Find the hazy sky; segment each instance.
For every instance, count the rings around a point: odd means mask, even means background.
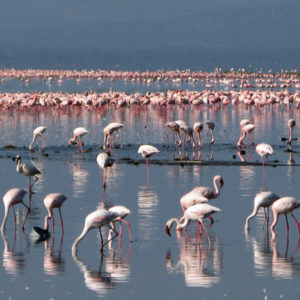
[[[209,69],[219,66],[226,68],[230,66],[299,69],[300,63],[300,4],[299,0],[254,0],[250,1],[222,0],[156,0],[152,1],[132,0],[48,0],[5,0],[0,2],[0,67],[35,67],[118,68],[135,69],[178,68]]]

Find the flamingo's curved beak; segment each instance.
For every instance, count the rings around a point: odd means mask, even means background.
[[[221,177],[220,184],[220,189],[224,184],[224,182],[222,178]]]
[[[170,237],[171,236],[170,229],[167,225],[166,228],[166,235],[167,233]]]

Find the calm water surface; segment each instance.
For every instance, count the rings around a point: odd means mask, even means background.
[[[34,112],[0,111],[0,121],[2,127],[0,161],[1,194],[14,187],[27,188],[26,178],[16,172],[15,162],[10,159],[20,153],[24,161],[34,164],[42,173],[34,188],[35,193],[32,197],[32,210],[24,232],[19,229],[26,212],[21,205],[16,206],[17,226],[15,232],[12,213],[9,217],[0,247],[2,253],[0,295],[5,299],[51,299],[93,299],[97,297],[136,299],[162,299],[187,297],[191,299],[240,299],[242,294],[244,299],[295,299],[299,296],[300,256],[298,234],[295,224],[291,219],[288,242],[285,229],[285,219],[281,217],[276,228],[278,235],[275,242],[270,241],[262,212],[250,223],[251,229],[247,236],[244,232],[244,221],[252,210],[254,195],[264,187],[280,195],[292,195],[299,199],[300,149],[298,140],[293,144],[293,152],[286,152],[288,146],[280,139],[287,136],[287,120],[293,116],[300,125],[299,111],[279,111],[266,108],[258,112],[231,107],[221,110],[193,109],[149,109],[141,110],[120,109],[115,111],[110,109],[91,112],[82,110],[64,111],[47,110]],[[225,183],[220,196],[212,203],[223,210],[214,217],[215,223],[208,227],[211,243],[209,244],[204,233],[199,240],[196,224],[192,223],[185,235],[177,236],[173,227],[171,238],[165,234],[165,222],[172,217],[180,217],[182,213],[179,204],[180,197],[197,185],[212,186],[212,179],[217,174],[222,174]],[[133,213],[126,218],[132,225],[133,243],[129,243],[127,228],[123,225],[122,244],[116,238],[111,247],[105,249],[103,257],[99,251],[99,233],[95,230],[90,232],[78,246],[78,257],[72,257],[71,245],[82,230],[85,216],[96,208],[104,200],[107,206],[120,204],[130,208]],[[197,120],[203,121],[210,119],[216,122],[216,143],[213,147],[209,146],[207,132],[203,131],[204,147],[202,151],[193,151],[188,148],[181,152],[173,146],[167,147],[171,140],[171,135],[167,143],[164,125],[168,120],[184,119],[190,124]],[[120,131],[124,148],[114,148],[111,153],[116,159],[115,165],[108,171],[107,188],[102,190],[99,168],[95,160],[103,141],[102,128],[112,121],[123,121],[126,127]],[[254,164],[260,161],[254,146],[247,150],[242,163],[235,146],[239,135],[239,121],[247,116],[257,125],[254,142],[266,142],[272,145],[277,153],[269,159],[272,166],[267,166],[264,174],[261,166]],[[32,226],[42,226],[46,212],[42,199],[51,192],[63,192],[68,198],[62,208],[65,230],[64,237],[61,233],[58,211],[55,211],[56,224],[55,235],[45,242],[39,242],[31,233]],[[30,154],[26,148],[32,137],[32,130],[39,125],[48,126],[46,151],[48,155]],[[150,179],[147,187],[146,166],[136,152],[140,143],[151,143],[163,151],[152,160],[158,160],[161,164],[150,164]],[[89,151],[83,155],[76,154],[76,149],[66,147],[74,127],[85,126],[90,132],[84,138],[85,148]],[[202,160],[205,164],[167,164],[176,159]],[[17,148],[5,148],[10,144]],[[299,219],[299,210],[294,214]],[[295,137],[300,136],[296,128]]]

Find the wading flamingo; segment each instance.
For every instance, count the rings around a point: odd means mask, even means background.
[[[10,207],[12,206],[14,217],[14,221],[16,224],[16,217],[14,207],[14,205],[21,203],[27,208],[27,213],[24,220],[22,225],[22,229],[24,230],[24,226],[28,216],[30,212],[30,208],[24,203],[23,199],[26,192],[24,189],[17,188],[13,188],[13,189],[8,190],[3,197],[5,212],[3,220],[1,227],[1,231],[5,233],[5,226],[9,212]]]
[[[44,199],[44,204],[48,212],[48,214],[45,218],[44,223],[44,228],[47,232],[48,230],[48,220],[52,219],[52,232],[54,235],[54,219],[53,210],[54,208],[58,208],[59,213],[60,217],[60,221],[62,230],[62,233],[64,233],[63,222],[61,211],[61,207],[67,198],[65,195],[58,193],[50,193],[52,194],[48,194]]]
[[[30,164],[26,164],[21,162],[21,156],[19,155],[16,156],[16,161],[17,165],[16,170],[19,174],[20,173],[29,178],[29,193],[31,193],[31,189],[37,180],[38,182],[38,176],[35,175],[40,174],[42,173],[34,166]],[[31,186],[31,177],[34,177],[35,179]]]
[[[138,150],[138,153],[142,155],[146,160],[147,172],[147,183],[149,179],[149,160],[148,158],[152,156],[152,155],[156,153],[160,153],[160,150],[159,150],[155,147],[151,145],[141,145]]]
[[[109,167],[113,166],[114,162],[114,160],[110,155],[109,153],[104,152],[98,154],[96,160],[98,165],[101,170],[102,168],[102,184],[105,189],[106,186],[106,168]]]
[[[289,138],[287,144],[291,144],[293,139],[292,137],[294,126],[295,128],[296,122],[294,119],[290,119],[288,120],[289,132]]]
[[[275,153],[272,147],[268,144],[264,143],[261,143],[256,146],[256,150],[257,154],[261,156],[262,160],[262,164],[264,167],[264,157],[265,155],[267,159],[269,155],[273,155]]]
[[[294,210],[300,207],[300,201],[295,199],[296,198],[292,197],[286,196],[288,197],[283,197],[275,201],[272,206],[273,216],[273,222],[270,227],[270,229],[272,233],[272,239],[275,239],[276,235],[274,229],[278,221],[279,217],[280,214],[284,214],[286,219],[287,231],[289,230],[289,225],[287,215],[289,212],[296,223],[298,230],[300,236],[300,232],[299,223],[293,214],[293,210]]]
[[[130,242],[134,241],[132,239],[131,227],[130,223],[124,220],[124,218],[130,214],[131,212],[129,209],[124,206],[118,205],[119,206],[114,206],[108,209],[109,212],[112,212],[116,214],[116,217],[111,221],[110,225],[111,225],[113,229],[115,229],[115,222],[119,222],[120,223],[119,236],[120,240],[122,237],[122,229],[121,224],[122,222],[127,225],[129,234]],[[109,230],[108,240],[112,239],[111,238],[111,235],[113,231],[113,230]]]
[[[174,133],[174,140],[175,146],[177,142],[179,146],[180,147],[182,143],[180,132],[180,127],[178,123],[175,122],[177,121],[169,121],[171,122],[167,122],[165,125],[168,129]],[[169,131],[167,134],[167,138],[168,140]],[[178,141],[177,139],[178,137]]]
[[[183,228],[187,228],[191,220],[198,220],[199,222],[203,227],[206,233],[208,240],[210,241],[209,235],[206,227],[203,221],[206,218],[217,212],[221,211],[220,209],[211,205],[207,203],[199,203],[201,204],[196,204],[187,208],[184,214],[183,219],[184,217],[184,222],[182,223],[181,224],[177,218],[172,218],[167,221],[166,226],[166,233],[170,236],[171,236],[170,231],[174,223],[177,223],[177,230],[179,230]]]
[[[79,242],[83,239],[90,230],[94,228],[99,230],[100,237],[101,241],[101,246],[100,251],[103,252],[103,247],[109,242],[118,236],[118,232],[109,224],[117,217],[119,217],[114,213],[102,208],[98,208],[98,209],[88,215],[85,219],[85,224],[83,230],[80,235],[76,238],[72,246],[72,254],[76,256],[77,250],[77,246]],[[106,226],[116,234],[109,240],[107,240],[104,244],[102,235],[101,228]]]
[[[261,192],[256,195],[254,199],[254,205],[253,212],[247,217],[245,225],[245,230],[250,230],[249,221],[256,216],[257,213],[260,207],[263,207],[264,209],[265,215],[265,219],[269,220],[269,208],[278,198],[279,200],[279,196],[270,191],[264,191],[266,192]],[[266,213],[266,207],[268,211],[268,213]]]
[[[68,146],[70,146],[78,140],[77,144],[78,144],[79,149],[80,153],[83,153],[83,146],[82,137],[88,133],[88,131],[83,127],[78,127],[73,130],[73,138],[70,138],[68,142]]]
[[[220,193],[220,190],[224,184],[224,182],[221,176],[222,175],[216,175],[213,180],[215,191],[208,187],[203,186],[197,187],[192,190],[180,198],[180,203],[183,213],[189,207],[197,203],[201,203],[206,202],[209,200],[214,199],[218,197]],[[212,224],[213,222],[213,218],[209,217],[211,221]]]
[[[202,141],[201,132],[203,129],[203,124],[200,122],[195,122],[193,126],[194,130],[195,131],[198,138],[198,144],[201,149],[202,147]]]
[[[215,140],[214,138],[214,134],[213,132],[215,127],[215,123],[211,121],[206,121],[205,124],[208,128],[210,132],[211,136],[211,139],[210,144],[214,144]]]
[[[116,132],[120,142],[120,147],[122,147],[120,134],[119,134],[118,130],[124,127],[124,124],[116,122],[113,122],[109,124],[103,129],[104,139],[103,149],[109,148],[109,150],[112,146],[113,142],[112,136],[113,138],[113,133]]]
[[[241,147],[246,136],[252,134],[251,135],[251,143],[249,136],[248,137],[248,147],[253,141],[253,137],[252,133],[256,127],[254,124],[245,124],[241,129],[241,135],[237,144],[239,148],[240,147]]]
[[[34,143],[37,138],[40,137],[41,146],[39,147],[39,151],[42,152],[43,152],[45,144],[45,140],[46,140],[44,135],[43,135],[44,133],[47,129],[48,128],[44,126],[40,126],[36,128],[35,128],[33,132],[33,138],[29,146],[29,150],[34,153],[33,146]]]

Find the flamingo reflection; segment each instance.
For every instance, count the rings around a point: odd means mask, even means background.
[[[65,260],[62,256],[62,254],[63,236],[61,236],[59,248],[58,250],[55,250],[55,242],[54,237],[53,235],[50,244],[48,239],[47,238],[44,242],[45,247],[44,262],[44,272],[45,274],[55,276],[61,274],[65,272]]]
[[[246,233],[246,241],[252,246],[253,250],[254,267],[256,271],[256,276],[269,276],[271,273],[273,278],[280,279],[291,279],[300,276],[300,262],[297,260],[296,255],[298,253],[300,244],[300,238],[297,244],[293,253],[289,255],[289,245],[288,238],[284,250],[284,255],[279,253],[276,241],[272,239],[270,241],[268,234],[265,234],[262,242],[258,241],[254,236],[251,236]]]
[[[16,246],[16,233],[15,233],[12,247],[9,246],[9,242],[7,236],[2,231],[1,235],[4,243],[3,254],[3,267],[7,273],[15,278],[17,277],[21,274],[25,267],[25,261],[26,263],[24,252],[15,250]]]
[[[75,198],[79,196],[85,192],[88,179],[89,172],[85,169],[82,166],[82,162],[81,160],[77,162],[73,162],[69,161],[69,170],[70,172],[73,176],[73,195]]]
[[[114,289],[118,288],[118,284],[115,282],[113,280],[110,273],[103,271],[102,272],[104,256],[102,253],[100,256],[100,264],[98,269],[94,270],[90,269],[82,260],[81,261],[75,253],[72,253],[73,258],[80,270],[84,275],[85,286],[89,289],[97,293],[97,295],[102,296],[107,295],[110,289]]]
[[[137,202],[138,208],[139,224],[138,228],[141,232],[142,239],[149,240],[155,229],[158,229],[157,223],[154,219],[156,216],[159,200],[158,195],[153,191],[147,187],[143,186],[142,188],[141,186],[137,196],[138,198],[138,204]]]
[[[222,264],[223,256],[221,247],[217,237],[213,237],[211,243],[196,244],[186,232],[187,237],[179,239],[180,251],[180,255],[177,263],[173,263],[171,251],[168,252],[166,258],[166,263],[167,271],[171,274],[179,272],[184,274],[185,281],[185,285],[189,287],[210,287],[219,282],[220,280],[220,275],[222,268]]]

